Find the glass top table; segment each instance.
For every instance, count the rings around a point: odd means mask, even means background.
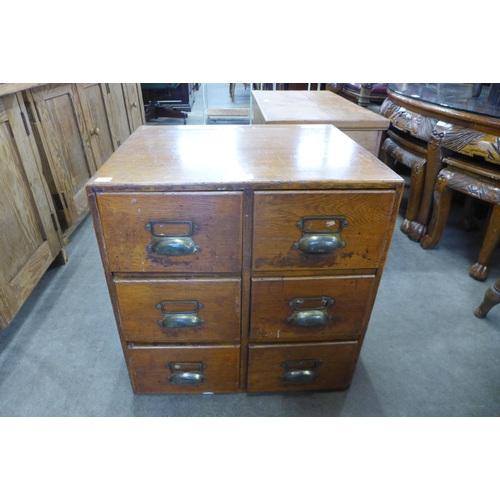
[[[418,142],[421,152],[424,186],[420,188],[418,215],[408,219],[409,230],[408,235],[413,241],[419,241],[426,232],[432,212],[434,186],[438,175],[443,166],[443,158],[448,155],[458,155],[464,158],[482,159],[486,167],[496,171],[500,165],[500,84],[434,83],[392,83],[388,85],[387,97],[380,109],[380,114],[390,120],[391,124],[387,134],[394,139],[400,138],[400,149],[410,151],[410,141],[405,147],[401,141],[405,141],[408,137]]]
[[[388,89],[398,95],[456,110],[484,115],[496,118],[500,118],[500,84],[496,83],[488,84],[458,83],[389,83]]]

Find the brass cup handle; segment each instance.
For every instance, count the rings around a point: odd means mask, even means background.
[[[203,374],[203,370],[207,367],[204,363],[170,363],[165,366],[171,371],[171,375],[166,379],[173,384],[182,385],[194,385],[203,383],[208,378]]]
[[[146,249],[151,252],[159,255],[178,256],[190,255],[195,253],[201,251],[201,246],[197,245],[192,236],[199,227],[191,221],[167,221],[155,220],[145,224],[145,229],[151,232],[153,239],[152,244],[147,245]],[[184,227],[188,230],[182,233],[168,234],[162,234],[155,228],[165,226],[171,228]]]
[[[345,242],[341,238],[339,233],[335,233],[331,234],[306,234],[294,245],[305,253],[328,253],[333,252],[346,246]]]
[[[188,237],[157,237],[152,245],[148,246],[148,250],[149,250],[156,254],[172,256],[180,256],[193,254],[201,250],[201,247],[196,244],[192,238]]]
[[[318,375],[316,371],[312,370],[289,370],[282,375],[281,378],[284,382],[295,384],[304,384],[309,382],[315,379]]]
[[[336,302],[330,297],[313,297],[311,298],[296,298],[289,302],[290,308],[291,306],[294,312],[285,320],[294,326],[305,327],[325,326],[332,317],[328,312],[328,308]],[[315,304],[307,308],[307,303]]]
[[[322,363],[322,361],[318,359],[312,360],[286,360],[281,366],[287,371],[279,377],[284,382],[294,384],[306,384],[316,379],[319,375],[316,370]]]
[[[163,319],[158,320],[158,324],[164,328],[195,328],[202,325],[206,322],[198,316],[198,312],[204,305],[196,301],[166,301],[158,303],[155,307],[163,313]],[[178,311],[172,311],[168,308],[184,308],[184,305],[186,310]]]
[[[306,253],[315,254],[330,253],[346,246],[346,243],[342,240],[341,235],[342,230],[349,225],[344,216],[333,215],[324,217],[304,217],[296,223],[297,227],[301,230],[302,236],[299,241],[294,243],[293,246]]]
[[[199,372],[176,372],[167,378],[172,384],[183,385],[190,385],[201,384],[208,378]]]

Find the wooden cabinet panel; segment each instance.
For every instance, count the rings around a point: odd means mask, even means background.
[[[62,249],[63,244],[47,185],[41,173],[41,163],[28,119],[28,115],[21,98],[17,93],[0,98],[0,173],[2,177],[2,194],[0,201],[0,328],[7,326],[18,311],[43,274]]]
[[[167,393],[234,392],[238,390],[239,382],[239,367],[240,355],[239,346],[155,346],[137,346],[133,345],[128,348],[131,365],[134,371],[133,385],[136,392],[141,392],[155,394]]]
[[[394,191],[338,191],[333,190],[312,192],[267,192],[255,193],[253,255],[253,267],[257,270],[302,270],[327,269],[373,269],[377,267],[383,252],[385,241],[391,218],[395,197]],[[325,240],[323,249],[321,239]]]
[[[108,93],[104,84],[96,83],[84,83],[76,85],[82,106],[82,110],[86,123],[86,127],[90,137],[90,142],[94,156],[96,168],[103,164],[111,155],[115,149],[113,142],[111,131],[111,126],[109,121],[108,104]]]
[[[112,271],[133,272],[183,272],[188,265],[193,272],[237,272],[241,270],[242,193],[126,193],[122,194],[103,194],[98,196],[99,209],[102,215],[104,233],[107,240],[107,249]],[[181,247],[184,243],[199,247],[191,252],[183,253]],[[172,252],[167,254],[167,246],[171,247]],[[121,214],[120,220],[116,220],[116,214]]]
[[[351,338],[358,339],[368,311],[368,305],[374,283],[374,276],[326,277],[313,277],[315,278],[296,277],[252,278],[250,338],[268,342],[333,340]]]
[[[249,349],[248,392],[323,390],[345,389],[350,384],[350,376],[355,357],[358,342],[335,342],[337,343],[311,344],[251,345]]]
[[[241,279],[163,279],[156,277],[150,280],[134,279],[126,280],[122,279],[116,280],[115,284],[125,337],[126,341],[143,342],[199,342],[216,341],[239,342],[240,336],[241,306]]]
[[[96,166],[89,138],[79,100],[75,96],[75,86],[71,84],[52,84],[27,91],[31,108],[31,115],[34,120],[34,127],[39,135],[39,144],[43,149],[45,157],[48,163],[44,169],[44,173],[53,180],[49,183],[57,190],[53,194],[56,205],[59,209],[60,220],[63,231],[75,226],[88,211],[84,188],[85,184],[96,170]]]
[[[140,126],[146,124],[142,94],[140,90],[140,84],[134,83],[123,83],[122,85],[125,98],[125,103],[129,124],[130,132],[132,133]]]

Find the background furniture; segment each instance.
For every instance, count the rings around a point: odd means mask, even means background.
[[[344,97],[361,106],[366,107],[371,104],[381,104],[385,99],[387,95],[387,83],[344,83],[336,85],[341,85],[342,89],[341,94]]]
[[[490,287],[486,291],[482,302],[475,311],[474,314],[479,318],[485,318],[492,307],[500,303],[500,278],[497,282]]]
[[[252,91],[253,123],[258,124],[332,124],[374,155],[378,157],[380,145],[383,133],[387,130],[390,124],[389,120],[371,111],[358,106],[329,91]]]
[[[141,127],[86,186],[105,273],[133,389],[139,393],[265,392],[348,388],[352,378],[382,274],[402,192],[402,179],[339,130],[329,125],[305,126],[229,126],[179,127]]]
[[[0,84],[0,144],[2,151],[0,158],[0,173],[4,179],[0,213],[1,232],[0,255],[0,328],[5,328],[14,317],[45,271],[53,262],[64,263],[67,259],[65,245],[71,233],[89,211],[84,188],[86,182],[101,165],[144,120],[142,101],[137,84],[60,84]]]
[[[191,111],[191,106],[194,99],[194,91],[191,86],[194,84],[180,83],[141,83],[141,89],[145,106],[145,117],[147,122],[160,118],[177,118],[182,119],[185,125],[188,115],[186,111]]]
[[[488,93],[484,92],[477,98],[472,97],[472,84],[389,84],[386,99],[380,109],[380,113],[391,121],[390,130],[402,137],[417,139],[426,145],[427,153],[425,167],[425,179],[417,217],[409,222],[408,236],[415,241],[419,241],[426,232],[432,213],[432,204],[434,188],[439,171],[444,167],[442,161],[444,157],[457,154],[484,159],[487,163],[500,164],[498,143],[500,135],[500,108],[488,101]]]
[[[61,262],[65,262],[66,258],[62,236],[47,183],[43,177],[40,156],[36,146],[28,114],[20,91],[12,93],[13,88],[5,89],[0,86],[0,171],[2,178],[2,192],[0,202],[0,328],[4,328],[10,323],[51,263],[57,258]],[[9,93],[1,95],[5,90]]]
[[[486,230],[478,260],[470,269],[469,273],[471,277],[479,281],[484,281],[487,277],[489,264],[500,239],[500,168],[495,169],[483,162],[449,156],[443,159],[444,168],[439,172],[434,191],[434,200],[432,216],[427,233],[420,241],[422,248],[427,249],[433,248],[439,241],[445,226],[446,220],[450,209],[452,193],[454,190],[491,204],[491,210],[486,225]]]

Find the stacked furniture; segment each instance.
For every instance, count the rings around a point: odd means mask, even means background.
[[[478,96],[472,84],[389,84],[388,95],[379,112],[391,121],[387,139],[382,146],[381,158],[389,165],[395,160],[412,168],[409,204],[402,230],[413,240],[419,242],[424,249],[431,249],[439,242],[450,206],[451,191],[458,191],[467,195],[468,199],[478,199],[491,204],[490,214],[486,222],[486,234],[478,260],[470,269],[470,276],[481,281],[487,278],[489,260],[499,241],[500,167],[500,111],[497,88],[495,84]],[[467,216],[471,213],[471,201],[466,203]]]

